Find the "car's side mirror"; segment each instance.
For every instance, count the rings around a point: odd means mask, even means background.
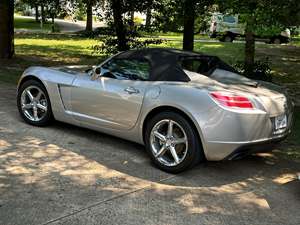
[[[101,67],[95,67],[94,69],[93,67],[91,79],[94,80],[98,79],[101,75],[102,77],[101,70],[102,72]]]
[[[95,74],[99,76],[101,75],[101,67],[96,67],[94,71]]]

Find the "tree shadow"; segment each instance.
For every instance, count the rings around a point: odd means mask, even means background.
[[[293,175],[300,170],[299,164],[283,160],[271,154],[250,156],[242,160],[223,162],[207,162],[189,171],[174,176],[163,172],[155,168],[151,163],[143,146],[104,134],[59,122],[55,122],[52,126],[43,128],[29,126],[23,122],[16,111],[14,99],[14,90],[2,89],[1,85],[0,92],[0,189],[1,196],[0,205],[0,224],[39,224],[52,219],[72,213],[94,209],[95,217],[99,220],[101,216],[108,221],[106,213],[109,209],[124,216],[124,222],[130,222],[129,217],[136,219],[141,219],[141,215],[150,218],[158,217],[158,223],[164,222],[175,210],[181,217],[176,221],[171,220],[175,225],[185,221],[196,222],[196,219],[207,218],[202,224],[211,224],[217,218],[234,219],[236,210],[229,207],[242,207],[237,211],[246,218],[254,214],[256,219],[266,217],[270,221],[278,221],[268,216],[271,208],[280,216],[287,212],[282,212],[284,198],[290,200],[292,206],[297,209],[294,198],[299,194],[298,185],[294,181]],[[152,208],[153,214],[138,214],[134,208],[144,211]],[[297,220],[296,210],[291,210]],[[214,224],[221,224],[220,220]],[[117,199],[112,202],[108,199]],[[76,224],[75,220],[70,224]],[[280,195],[280,199],[275,198]]]

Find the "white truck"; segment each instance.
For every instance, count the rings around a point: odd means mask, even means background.
[[[211,38],[216,38],[218,37],[220,41],[227,42],[231,42],[237,38],[238,37],[244,37],[245,33],[245,26],[243,23],[239,23],[239,15],[225,15],[221,13],[213,13],[211,18],[211,22],[209,32]],[[269,35],[265,34],[255,35],[256,40],[259,40],[264,41],[268,43],[276,43],[274,44],[288,43],[290,40],[291,35],[289,29],[287,29],[274,35]]]

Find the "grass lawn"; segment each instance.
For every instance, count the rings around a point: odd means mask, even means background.
[[[45,32],[51,32],[52,28],[52,26],[50,22],[47,22],[43,24],[43,28],[41,30],[41,24],[40,22],[36,22],[34,19],[28,18],[15,17],[14,20],[14,25],[15,29],[30,30]],[[55,25],[55,30],[58,31],[59,29],[57,25]]]
[[[15,48],[16,56],[11,60],[0,60],[0,80],[12,83],[16,83],[22,72],[28,67],[34,65],[49,66],[77,64],[79,65],[94,64],[104,59],[99,55],[93,55],[92,46],[98,43],[96,40],[79,38],[73,35],[59,34],[50,34],[38,33],[34,34],[15,34]]]
[[[93,52],[92,46],[100,43],[100,40],[89,39],[67,34],[53,34],[38,33],[34,34],[15,34],[15,46],[16,56],[10,60],[0,60],[0,81],[3,81],[16,84],[19,77],[26,68],[34,65],[47,66],[70,65],[74,64],[79,65],[94,65],[104,60],[105,56]],[[299,38],[292,43],[287,45],[278,45],[256,44],[256,59],[263,59],[267,57],[270,59],[272,70],[273,68],[274,81],[284,86],[290,90],[290,93],[300,106],[300,54]],[[205,53],[218,56],[227,62],[230,63],[243,59],[244,53],[244,43],[198,42],[195,45],[195,50]],[[291,136],[283,143],[283,147],[278,150],[276,154],[293,159],[300,160],[300,107],[295,110],[296,123]],[[168,47],[181,48],[182,44],[179,40],[165,42],[159,46],[164,47]]]

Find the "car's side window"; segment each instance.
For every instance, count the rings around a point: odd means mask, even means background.
[[[149,80],[150,69],[150,65],[148,61],[145,59],[112,59],[104,65],[103,64],[102,68],[108,71],[102,75],[104,76],[117,79],[139,80]]]

